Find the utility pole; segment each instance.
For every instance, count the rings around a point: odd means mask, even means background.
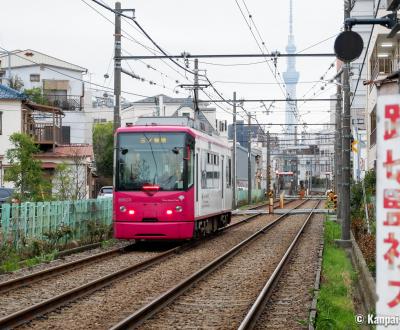
[[[351,120],[350,85],[350,62],[344,63],[343,76],[344,107],[342,123],[342,189],[341,193],[342,197],[341,199],[342,209],[342,234],[341,238],[344,246],[350,242],[350,221],[351,223],[350,214],[350,180],[351,162],[350,158],[351,128],[350,126]],[[344,19],[349,18],[351,9],[350,5],[350,1],[345,1],[344,12]]]
[[[234,92],[233,95],[233,138],[232,159],[232,171],[233,177],[232,184],[233,192],[232,203],[233,209],[236,209],[236,197],[237,181],[236,174],[237,170],[236,157],[237,159],[236,152],[237,136],[236,115],[236,92]]]
[[[338,77],[339,83],[337,86],[337,96],[335,116],[335,157],[334,161],[335,165],[335,192],[341,199],[341,125],[342,103],[342,95],[341,76]],[[341,216],[340,211],[340,206],[338,210],[338,218],[342,217]],[[339,200],[339,206],[341,203]]]
[[[121,14],[121,3],[116,1],[115,6],[115,23],[114,46],[114,93],[115,97],[114,116],[114,132],[121,126],[120,119],[120,108],[121,86]]]
[[[271,148],[270,137],[269,131],[267,131],[267,191],[268,193],[271,188],[271,165],[270,148]],[[275,195],[275,192],[274,193]]]
[[[196,58],[194,62],[194,94],[195,108],[195,112],[194,116],[195,122],[197,122],[199,113],[198,98],[198,92],[199,88],[198,75],[199,70],[198,69],[198,59]]]
[[[251,115],[252,114],[248,113],[248,205],[252,204],[251,203],[251,192],[252,188],[251,175]]]

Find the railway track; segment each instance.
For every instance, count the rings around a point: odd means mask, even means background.
[[[111,283],[133,274],[140,272],[165,260],[188,249],[190,244],[187,245],[176,247],[159,254],[151,258],[148,258],[131,266],[121,269],[114,273],[103,276],[94,281],[90,281],[78,287],[76,287],[51,298],[10,314],[0,319],[0,327],[3,328],[14,327],[27,322],[35,317],[49,312],[59,307],[102,288],[109,285]],[[248,223],[248,218],[241,220],[241,223]],[[71,270],[79,266],[76,263]],[[54,275],[46,275],[47,278]],[[114,251],[113,253],[122,253],[120,252]],[[79,264],[84,265],[84,261]]]
[[[179,327],[182,328],[189,327],[201,324],[201,327],[210,328],[214,327],[227,328],[234,328],[233,324],[223,324],[221,320],[228,320],[228,322],[233,322],[231,318],[235,313],[219,318],[215,324],[205,323],[206,319],[213,318],[213,314],[222,309],[225,313],[227,309],[225,304],[219,306],[218,301],[212,306],[211,310],[207,307],[214,298],[216,292],[221,285],[220,280],[221,274],[214,276],[214,281],[206,282],[205,287],[206,293],[202,293],[201,284],[196,285],[201,281],[207,281],[207,278],[217,270],[224,271],[219,269],[235,258],[236,260],[245,247],[253,243],[276,226],[289,216],[289,212],[281,216],[238,244],[228,251],[211,262],[201,269],[189,276],[172,288],[130,315],[120,322],[111,328],[112,330],[127,329],[133,329],[141,326],[145,329],[161,328],[163,324],[165,328]],[[277,268],[281,268],[297,241],[312,215],[312,211],[302,224],[290,246],[279,263]],[[223,297],[231,295],[229,284],[217,300]],[[196,292],[188,293],[180,302],[180,304],[175,304],[176,301],[193,287]],[[230,272],[223,277],[231,283],[232,279],[237,280]],[[244,260],[240,259],[239,264],[234,264],[229,271],[235,271]],[[181,322],[177,321],[178,314],[185,319],[187,317],[192,320]],[[232,305],[238,304],[237,296],[233,298]],[[274,270],[271,279],[275,278],[278,271]],[[251,260],[250,265],[248,261],[246,265],[251,267],[254,260]],[[203,314],[203,319],[197,319],[202,312]],[[243,290],[241,286],[236,283],[238,289]],[[170,308],[165,308],[171,304],[175,305]],[[155,320],[149,319],[155,315]],[[248,252],[244,259],[248,258]],[[166,310],[164,316],[162,310]],[[173,323],[168,323],[167,319]],[[315,209],[319,203],[314,206]]]
[[[92,263],[107,259],[122,254],[132,246],[126,246],[99,253],[62,264],[55,267],[50,267],[46,269],[26,275],[0,282],[0,294],[16,289],[33,284],[51,277],[57,276],[81,267],[86,266]],[[242,224],[258,216],[257,214],[247,217],[243,217],[225,228],[223,230]],[[252,210],[268,206],[266,204],[262,204],[254,207],[248,208]],[[274,207],[276,207],[280,204],[275,204]],[[239,214],[236,218],[240,218]]]
[[[301,236],[313,215],[313,211],[312,210],[305,220],[303,224],[291,243],[286,252],[281,259],[270,277],[263,287],[243,320],[238,328],[240,330],[246,330],[253,329],[256,325],[261,315],[264,311],[266,305],[272,294],[274,289],[282,275],[284,267],[287,263],[289,259],[292,252],[295,248],[298,243]],[[320,203],[318,202],[313,209],[315,209]]]

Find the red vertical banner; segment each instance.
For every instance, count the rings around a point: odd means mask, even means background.
[[[376,232],[377,252],[376,258],[377,266],[377,290],[378,300],[376,308],[377,316],[400,316],[400,95],[382,95],[378,97],[377,118],[377,165],[376,224],[377,234]],[[378,325],[377,329],[383,329],[398,328],[393,326],[386,327]]]

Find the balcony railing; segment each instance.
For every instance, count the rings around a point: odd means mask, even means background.
[[[373,80],[379,76],[377,75],[388,75],[392,73],[393,69],[393,59],[389,57],[390,58],[378,58],[373,61],[372,64],[371,76],[372,80]]]
[[[61,127],[55,126],[51,123],[35,123],[30,125],[28,134],[32,137],[35,143],[42,144],[61,144]]]
[[[46,104],[46,105],[53,106],[60,108],[65,111],[81,111],[83,107],[82,104],[82,97],[78,95],[57,95],[46,94],[44,97]]]

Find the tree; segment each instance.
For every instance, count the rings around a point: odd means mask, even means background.
[[[73,181],[73,174],[71,168],[64,162],[57,165],[55,173],[53,179],[53,197],[57,200],[69,200],[73,198],[74,193],[72,189]]]
[[[48,105],[49,103],[46,97],[42,95],[42,89],[39,87],[35,87],[30,89],[25,89],[24,92],[28,97],[30,100],[34,102],[39,104]]]
[[[94,124],[93,135],[93,146],[96,165],[97,170],[97,174],[106,177],[113,177],[113,149],[114,143],[113,122],[107,123]]]
[[[14,183],[16,190],[16,197],[22,201],[44,201],[49,199],[50,191],[51,190],[50,183],[44,180],[41,165],[41,161],[34,158],[35,155],[39,153],[39,149],[28,135],[21,133],[15,133],[10,136],[10,138],[13,148],[6,151],[6,158],[10,165],[5,174],[5,181],[12,182]]]

